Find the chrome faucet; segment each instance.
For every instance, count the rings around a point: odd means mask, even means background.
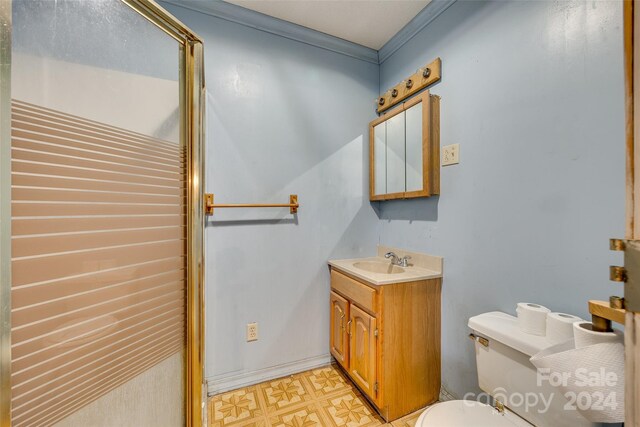
[[[397,265],[403,267],[408,267],[408,260],[411,259],[411,256],[404,256],[403,258],[399,258],[394,252],[388,252],[385,254],[385,258],[391,258],[391,262],[393,265]]]
[[[384,257],[388,259],[391,258],[391,263],[397,265],[398,265],[399,258],[397,256],[394,252],[387,252]]]

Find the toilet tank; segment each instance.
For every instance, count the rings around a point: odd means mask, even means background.
[[[551,345],[546,338],[525,333],[518,328],[517,318],[502,312],[489,312],[470,318],[468,324],[476,336],[484,338],[489,341],[475,340],[475,350],[479,387],[488,394],[524,419],[538,427],[553,427],[598,426],[586,419],[576,410],[564,409],[568,401],[558,389],[551,386],[548,381],[538,381],[536,368],[529,361],[530,357]],[[479,399],[485,403],[486,399]]]

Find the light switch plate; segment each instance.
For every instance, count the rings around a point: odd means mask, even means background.
[[[442,147],[442,166],[450,165],[459,163],[459,144],[453,144]]]

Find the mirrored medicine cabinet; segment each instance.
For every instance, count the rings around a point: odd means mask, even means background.
[[[370,201],[377,201],[426,197],[439,194],[439,172],[440,168],[439,153],[439,112],[440,98],[425,91],[423,93],[406,101],[370,123]]]

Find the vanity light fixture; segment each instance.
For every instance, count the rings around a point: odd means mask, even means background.
[[[377,112],[380,114],[435,83],[441,79],[441,62],[440,58],[436,58],[430,63],[418,69],[415,73],[394,86],[381,95],[377,102]]]

